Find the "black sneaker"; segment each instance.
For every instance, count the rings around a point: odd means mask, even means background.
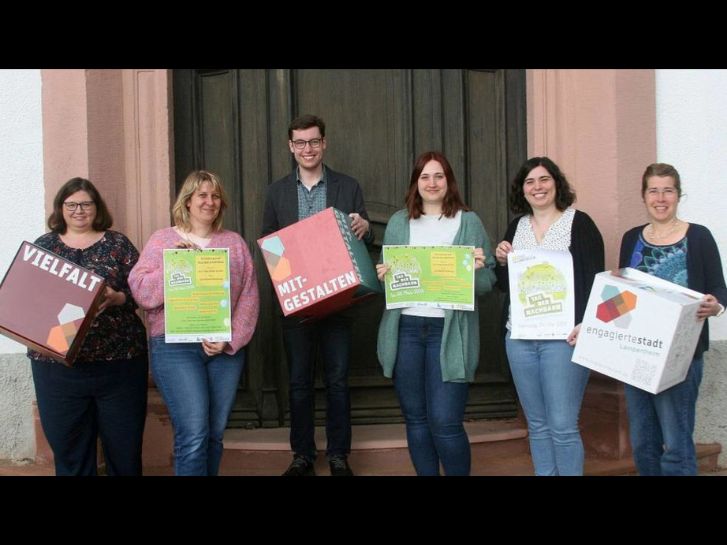
[[[334,456],[329,459],[329,464],[331,476],[352,476],[354,475],[349,465],[345,456]]]
[[[296,455],[288,468],[281,476],[315,476],[314,466],[313,462],[301,456]]]

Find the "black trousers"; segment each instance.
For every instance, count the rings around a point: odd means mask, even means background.
[[[141,453],[147,403],[148,358],[146,354],[133,359],[76,363],[75,367],[67,367],[60,363],[31,360],[33,376],[41,424],[54,455],[56,475],[97,475],[97,437],[101,439],[108,475],[142,475]]]

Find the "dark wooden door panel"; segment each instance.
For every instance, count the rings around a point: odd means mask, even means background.
[[[376,262],[387,221],[393,212],[401,208],[414,158],[425,149],[442,149],[450,158],[466,201],[479,214],[494,243],[503,235],[508,220],[507,201],[508,178],[526,155],[524,71],[473,70],[278,70],[178,70],[174,72],[176,177],[178,186],[191,168],[208,168],[221,174],[233,201],[225,225],[243,234],[256,258],[261,297],[261,316],[255,336],[247,350],[246,369],[230,425],[276,426],[287,422],[287,370],[274,296],[255,241],[259,234],[266,186],[295,167],[287,146],[287,127],[290,119],[302,113],[314,113],[326,120],[328,145],[325,162],[331,167],[360,180],[376,237],[370,256]],[[376,335],[384,302],[381,296],[369,299],[354,309],[354,330],[350,376],[353,422],[366,423],[401,421],[401,415],[390,379],[383,378],[376,356]],[[505,357],[500,324],[503,297],[495,293],[480,298],[481,359],[475,383],[471,388],[467,414],[470,418],[512,416],[517,405]],[[326,411],[320,373],[317,418],[322,422]]]

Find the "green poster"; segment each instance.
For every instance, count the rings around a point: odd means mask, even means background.
[[[164,249],[164,288],[165,334],[166,342],[200,342],[204,340],[218,342],[231,340],[231,323],[229,251],[226,247],[200,250],[174,249]]]
[[[474,246],[431,246],[385,245],[383,249],[383,262],[391,267],[384,278],[387,309],[417,306],[426,306],[443,309],[466,310],[474,310]]]

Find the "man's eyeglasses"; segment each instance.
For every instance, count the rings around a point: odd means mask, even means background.
[[[292,141],[294,148],[298,150],[302,150],[306,148],[306,144],[309,144],[311,148],[315,149],[320,147],[323,138],[316,138],[309,140],[296,140]]]
[[[79,206],[80,206],[82,212],[95,206],[95,201],[74,202],[72,201],[68,201],[63,203],[64,207],[68,210],[72,212],[76,211]]]

